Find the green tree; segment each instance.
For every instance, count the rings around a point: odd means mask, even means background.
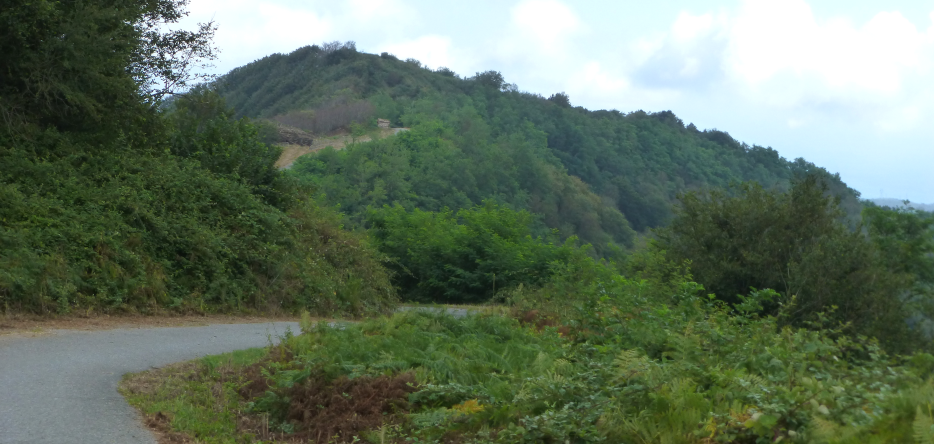
[[[189,83],[207,78],[196,70],[216,56],[210,41],[215,28],[212,23],[200,25],[197,31],[165,31],[165,25],[176,22],[184,16],[188,0],[97,0],[87,1],[13,0],[0,9],[0,103],[0,114],[5,132],[23,135],[26,127],[43,128],[49,126],[63,130],[113,137],[146,128],[147,117],[162,97],[183,90]]]
[[[562,244],[531,235],[533,217],[528,211],[513,211],[488,201],[484,205],[460,210],[456,213],[446,209],[436,213],[416,209],[410,212],[398,205],[373,211],[369,215],[369,222],[376,246],[392,259],[391,266],[395,272],[394,281],[404,298],[425,302],[475,303],[487,301],[500,292],[521,285],[532,286],[540,284],[551,277],[553,265],[586,257],[586,250],[575,248],[573,238]]]
[[[213,90],[203,87],[197,87],[172,102],[170,111],[166,116],[170,126],[170,138],[171,152],[175,155],[196,160],[205,168],[219,175],[244,183],[253,188],[254,192],[263,196],[267,202],[280,206],[286,205],[288,198],[282,195],[284,180],[274,165],[281,153],[281,148],[263,143],[257,127],[246,118],[236,119],[232,110],[226,106],[224,99]]]
[[[905,291],[901,296],[913,312],[923,315],[929,321],[934,318],[934,214],[908,208],[891,209],[867,203],[863,211],[863,221],[868,234],[879,251],[888,268],[902,277],[907,283]]]
[[[804,325],[817,319],[823,313],[840,322],[849,324],[850,332],[875,336],[891,347],[903,346],[907,334],[906,311],[901,295],[907,284],[906,279],[890,269],[876,247],[861,230],[850,230],[843,222],[845,216],[818,177],[811,175],[795,182],[788,192],[770,191],[753,182],[739,185],[732,194],[721,190],[685,193],[670,227],[658,230],[654,248],[665,251],[668,257],[676,262],[689,261],[692,273],[698,282],[725,301],[737,304],[754,289],[775,289],[782,298],[764,307],[769,314],[781,314],[784,321],[796,325]]]

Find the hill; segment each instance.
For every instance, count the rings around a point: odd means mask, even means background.
[[[405,207],[437,210],[445,206],[458,210],[488,199],[540,215],[543,226],[559,230],[563,236],[576,235],[600,248],[607,243],[630,245],[636,232],[667,224],[677,195],[687,190],[728,186],[731,182],[754,180],[767,187],[785,189],[796,174],[818,173],[852,216],[859,213],[858,192],[847,187],[838,176],[802,159],[784,160],[775,149],[738,142],[726,132],[687,125],[671,112],[589,110],[571,105],[569,96],[560,93],[547,97],[521,91],[493,70],[462,78],[446,68],[430,71],[414,60],[400,60],[389,54],[374,55],[358,52],[352,43],[302,47],[289,54],[275,54],[234,70],[219,79],[219,90],[239,115],[277,121],[321,133],[352,122],[372,127],[377,116],[414,130],[402,137],[360,145],[337,153],[322,152],[297,162],[293,172],[316,185],[331,204],[337,204],[356,221],[361,221],[366,208],[400,201]]]

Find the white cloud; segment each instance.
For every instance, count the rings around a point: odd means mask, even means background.
[[[542,67],[554,67],[556,61],[565,61],[576,54],[570,40],[583,30],[582,23],[575,12],[562,2],[555,0],[523,0],[511,9],[509,28],[499,36],[496,42],[491,48],[493,57],[499,60],[504,65],[521,63],[527,66]]]
[[[456,71],[455,67],[451,66],[453,61],[459,66],[463,64],[461,60],[455,61],[451,56],[452,44],[450,38],[438,35],[426,35],[414,39],[396,43],[387,44],[380,47],[379,52],[387,52],[403,59],[412,58],[419,60],[422,64],[434,69],[442,67],[448,67]]]
[[[855,90],[873,94],[890,95],[902,90],[904,77],[916,69],[926,69],[934,34],[918,31],[915,26],[898,12],[880,12],[860,28],[848,20],[839,18],[819,24],[810,7],[802,0],[759,0],[746,2],[732,24],[730,46],[725,62],[738,79],[755,88],[779,76],[790,75],[796,78],[813,78],[820,82],[819,87],[849,93]]]
[[[513,23],[521,34],[542,48],[559,48],[567,44],[568,37],[581,30],[581,21],[573,11],[566,5],[556,0],[524,0],[514,7],[511,12]]]
[[[340,12],[340,20],[344,26],[358,33],[373,33],[384,36],[389,35],[397,36],[401,34],[413,24],[419,22],[419,13],[417,9],[400,0],[348,0]]]
[[[693,16],[686,12],[681,12],[671,28],[671,33],[674,40],[678,42],[689,42],[709,33],[712,29],[714,25],[714,18],[712,14],[704,14],[697,16]]]
[[[873,125],[882,130],[905,129],[924,121],[923,116],[931,110],[927,100],[934,92],[928,78],[934,65],[934,25],[922,31],[898,12],[880,12],[864,23],[856,24],[843,16],[820,21],[805,0],[745,0],[740,9],[732,13],[692,15],[682,11],[666,34],[641,41],[632,53],[632,76],[642,88],[679,90],[691,94],[707,94],[716,91],[741,97],[746,101],[797,116],[788,120],[795,129],[822,116]]]
[[[380,41],[403,40],[411,24],[419,20],[418,12],[402,0],[349,0],[345,2],[322,3],[318,2],[274,0],[257,1],[241,0],[195,0],[188,5],[190,15],[179,25],[192,30],[196,22],[206,22],[213,19],[219,26],[214,42],[222,50],[218,70],[223,72],[276,52],[287,53],[303,46],[338,40],[358,40],[362,38]]]

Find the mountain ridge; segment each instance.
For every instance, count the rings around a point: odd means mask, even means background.
[[[301,47],[289,54],[274,54],[224,74],[215,85],[238,115],[324,128],[343,116],[358,125],[373,126],[377,117],[390,120],[394,126],[414,127],[412,137],[369,144],[353,153],[314,154],[315,164],[301,157],[294,172],[318,186],[329,200],[362,224],[364,208],[401,202],[411,208],[437,210],[445,206],[458,210],[491,198],[514,208],[527,208],[542,216],[544,226],[592,243],[632,244],[631,229],[640,232],[666,224],[680,193],[712,187],[728,187],[731,183],[754,180],[767,187],[787,189],[791,180],[804,174],[818,174],[852,217],[860,212],[859,192],[848,187],[839,176],[800,158],[790,161],[771,148],[743,143],[716,129],[701,130],[680,120],[672,111],[623,113],[616,110],[589,110],[572,105],[569,97],[561,92],[547,97],[521,91],[493,70],[462,78],[446,68],[431,70],[412,59],[404,61],[386,53],[378,55],[358,52],[352,44]],[[447,173],[428,174],[417,162],[451,163]],[[365,174],[347,162],[351,155],[362,164],[378,165]],[[408,191],[395,193],[383,189],[390,179]],[[570,212],[601,212],[603,216],[579,217]],[[417,181],[436,183],[434,189],[418,188]],[[355,182],[345,178],[352,172],[361,176]],[[385,152],[405,151],[390,160]],[[417,145],[432,138],[433,148]],[[588,200],[588,210],[574,206]],[[486,165],[488,170],[480,171],[476,165]],[[397,162],[393,170],[385,164]],[[459,195],[452,199],[442,193]],[[537,165],[521,172],[530,163]]]

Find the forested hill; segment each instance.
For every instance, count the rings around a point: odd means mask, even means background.
[[[362,214],[364,207],[399,202],[404,206],[435,210],[445,206],[455,209],[490,199],[540,214],[548,227],[560,229],[564,235],[575,234],[597,245],[609,240],[619,244],[630,243],[633,232],[666,224],[679,191],[726,186],[735,181],[755,180],[766,186],[784,188],[797,173],[818,172],[850,213],[859,211],[858,193],[845,185],[838,176],[801,159],[787,161],[773,149],[739,142],[721,130],[702,130],[686,124],[670,111],[646,112],[593,111],[573,106],[569,97],[561,92],[548,97],[521,91],[494,70],[463,78],[446,68],[431,71],[415,60],[400,60],[388,53],[377,55],[358,52],[352,44],[332,44],[303,47],[287,55],[275,54],[234,70],[221,78],[218,84],[229,105],[241,116],[270,119],[318,133],[332,131],[343,122],[354,120],[374,126],[376,118],[387,118],[395,125],[414,128],[403,140],[375,142],[339,152],[323,153],[296,163],[297,174],[304,174],[348,214]]]

